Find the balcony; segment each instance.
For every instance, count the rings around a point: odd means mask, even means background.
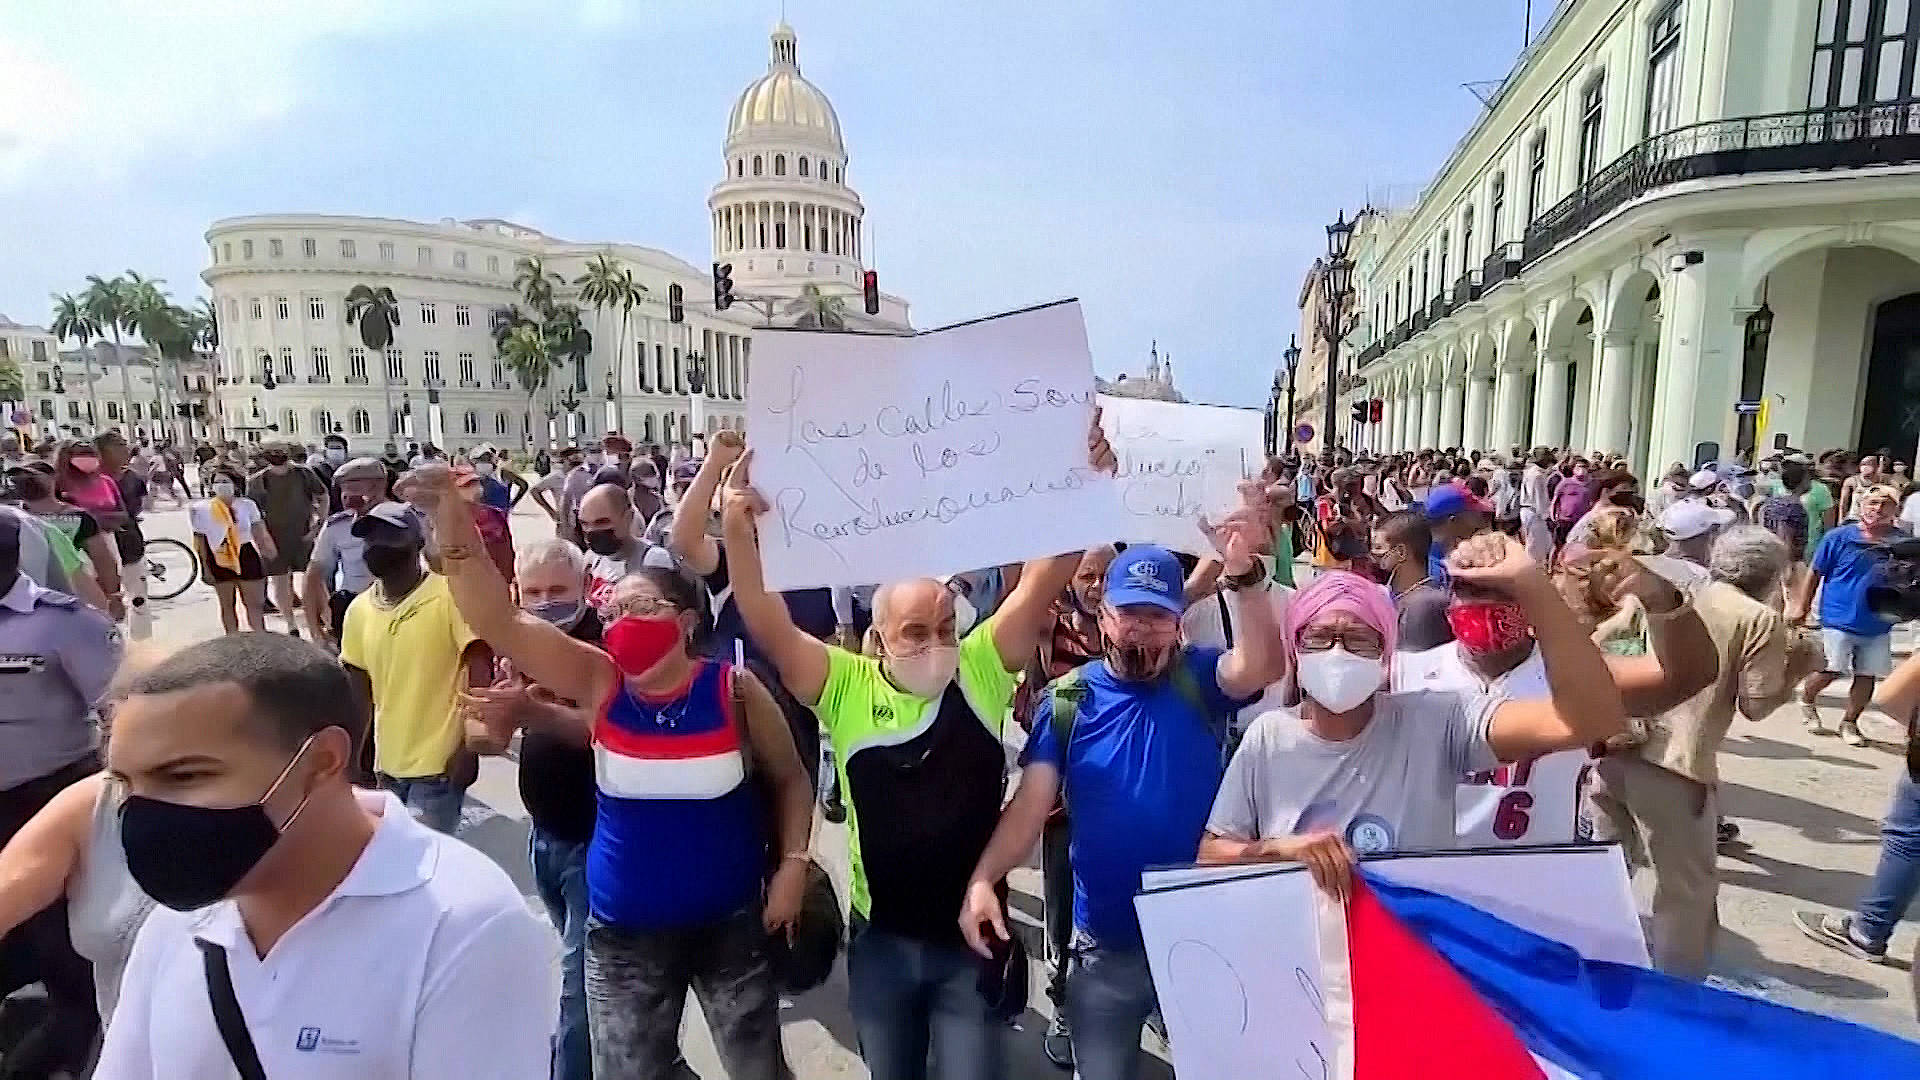
[[[389,374],[386,381],[389,385],[405,387],[409,385],[409,379],[404,375],[397,375]]]
[[[330,384],[332,380],[329,375],[319,374],[311,374],[305,377],[305,382],[309,384],[322,385]]]
[[[1481,269],[1482,291],[1483,295],[1505,281],[1517,276],[1520,272],[1522,245],[1517,241],[1494,245]]]
[[[1480,270],[1466,272],[1456,282],[1452,291],[1452,309],[1456,310],[1461,306],[1479,300],[1482,294]]]
[[[440,389],[445,387],[445,382],[443,378],[429,376],[423,380],[423,385],[430,389]]]
[[[1384,338],[1373,342],[1359,351],[1355,360],[1356,369],[1364,368],[1383,357],[1386,351],[1386,343]]]
[[[512,384],[503,380],[495,380],[492,384],[492,388],[496,390],[509,390],[513,389]]]
[[[1410,327],[1412,334],[1422,332],[1429,327],[1429,320],[1427,311],[1423,308],[1414,312],[1410,321]]]
[[[349,374],[344,381],[347,385],[359,385],[363,386],[369,384],[369,380],[367,376],[363,374],[357,375]]]
[[[1442,294],[1433,298],[1428,307],[1427,312],[1430,325],[1439,321],[1450,313],[1450,308],[1447,304],[1444,289]]]
[[[1920,161],[1920,104],[1891,104],[1812,110],[1703,122],[1648,138],[1582,183],[1580,187],[1542,214],[1526,229],[1520,266],[1531,265],[1622,206],[1654,190],[1685,181],[1760,173],[1871,167]]]
[[[480,389],[480,384],[477,380],[466,378],[462,378],[459,383],[459,386],[464,389]]]

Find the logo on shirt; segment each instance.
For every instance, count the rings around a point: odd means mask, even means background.
[[[325,1036],[319,1026],[309,1026],[298,1029],[295,1046],[299,1052],[344,1055],[358,1055],[361,1051],[359,1040]]]
[[[1355,817],[1347,830],[1348,843],[1356,853],[1366,854],[1391,851],[1393,843],[1392,830],[1386,821],[1378,816],[1362,814]]]
[[[1168,584],[1162,580],[1154,563],[1144,559],[1134,563],[1127,568],[1124,583],[1127,587],[1144,589],[1164,595],[1171,593]]]
[[[885,721],[892,722],[895,718],[895,714],[889,703],[877,703],[874,709],[874,719],[878,721]]]
[[[310,1052],[316,1049],[319,1044],[321,1031],[318,1027],[304,1027],[299,1030],[296,1041],[296,1049],[305,1052]]]

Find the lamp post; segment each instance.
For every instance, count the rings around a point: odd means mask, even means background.
[[[1290,335],[1289,347],[1282,353],[1286,371],[1286,424],[1283,438],[1284,444],[1290,448],[1294,442],[1295,420],[1295,383],[1301,352],[1298,346],[1296,335]],[[1278,381],[1276,376],[1276,390]]]
[[[687,383],[690,403],[689,416],[691,431],[686,434],[689,453],[695,453],[694,437],[700,438],[704,444],[706,432],[706,413],[703,393],[707,376],[707,358],[698,352],[689,352],[686,357]]]
[[[579,433],[574,430],[579,418],[577,412],[580,402],[573,384],[569,384],[557,403],[567,417],[567,440],[571,442],[577,440]]]
[[[1337,427],[1337,401],[1340,385],[1339,348],[1341,340],[1351,328],[1346,309],[1351,299],[1351,266],[1348,255],[1355,223],[1346,219],[1342,210],[1334,223],[1327,226],[1328,259],[1319,295],[1319,330],[1327,345],[1327,362],[1324,382],[1325,404],[1322,433],[1324,452],[1330,454],[1338,448]]]
[[[613,371],[609,368],[605,388],[605,433],[611,434],[619,430],[618,417],[618,406],[615,400],[615,387]]]

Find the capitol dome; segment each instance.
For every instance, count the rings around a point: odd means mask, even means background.
[[[771,57],[767,74],[747,86],[734,104],[728,124],[729,146],[740,140],[774,138],[786,141],[803,141],[831,147],[836,154],[845,154],[839,120],[825,94],[799,74],[794,31],[783,20],[771,34]]]

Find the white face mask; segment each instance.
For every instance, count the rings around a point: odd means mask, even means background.
[[[894,681],[903,689],[923,699],[936,700],[942,695],[957,673],[958,661],[958,646],[932,646],[913,656],[887,658],[887,668]]]
[[[977,610],[968,598],[956,594],[954,598],[955,630],[957,638],[964,638],[974,627],[978,620]]]
[[[212,489],[216,497],[223,498],[230,498],[234,496],[236,489],[234,483],[229,480],[218,480],[213,483]]]
[[[325,452],[325,456],[330,464],[337,465],[344,463],[346,459],[346,450],[336,447],[328,447]]]
[[[1331,712],[1343,714],[1357,708],[1379,689],[1385,678],[1384,660],[1359,657],[1337,645],[1322,652],[1301,652],[1297,662],[1297,676],[1301,690]]]
[[[496,468],[495,464],[491,462],[483,461],[474,464],[474,470],[477,476],[488,477],[494,475]]]

